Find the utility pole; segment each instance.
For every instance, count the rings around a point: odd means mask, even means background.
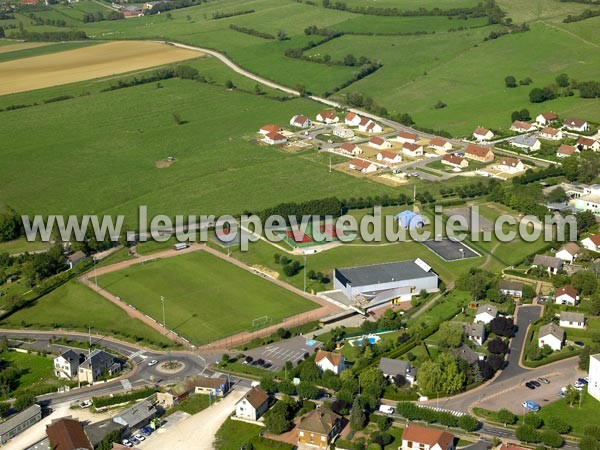
[[[94,275],[96,288],[98,288],[97,276],[96,265],[96,260],[95,256],[93,256],[94,270]]]
[[[89,340],[88,357],[91,351],[92,342],[91,335],[91,327],[92,326],[88,325],[88,332]]]
[[[304,254],[304,293],[306,293],[306,290],[307,286],[306,287],[307,282],[306,278],[307,274],[306,268],[307,262],[307,256],[308,255]]]
[[[165,307],[165,297],[163,296],[161,296],[162,309],[163,317],[163,334],[166,335],[166,326]]]

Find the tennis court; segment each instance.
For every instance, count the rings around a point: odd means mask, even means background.
[[[452,261],[482,256],[463,243],[458,241],[452,240],[446,238],[441,240],[431,240],[423,241],[422,244],[424,245],[440,257],[446,261]]]

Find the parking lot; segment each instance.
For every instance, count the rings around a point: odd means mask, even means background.
[[[299,360],[303,360],[306,353],[311,354],[317,351],[322,345],[322,343],[303,336],[298,336],[290,339],[270,344],[254,349],[245,351],[244,354],[252,358],[250,364],[259,365],[264,368],[275,371],[281,369],[287,361],[291,361],[295,366]]]
[[[451,240],[446,238],[441,240],[430,240],[424,241],[421,243],[438,255],[440,257],[446,261],[452,261],[480,256],[479,254],[469,247],[461,242]]]

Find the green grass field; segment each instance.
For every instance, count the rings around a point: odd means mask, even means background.
[[[560,399],[542,408],[538,414],[543,419],[550,417],[558,417],[562,419],[572,427],[572,434],[582,436],[585,426],[597,424],[597,414],[600,407],[600,402],[587,393],[582,401],[581,408],[578,404],[570,407],[564,399]]]
[[[118,272],[107,274],[98,278],[100,286],[160,321],[162,317],[160,295],[166,296],[166,325],[195,344],[200,344],[252,329],[252,320],[267,315],[274,325],[284,318],[313,309],[318,305],[285,290],[237,267],[204,252],[197,252],[163,260],[157,260],[136,265]]]
[[[0,253],[16,254],[20,253],[29,252],[33,252],[43,250],[48,248],[50,244],[39,241],[29,242],[24,238],[21,238],[14,240],[0,243]]]
[[[53,375],[53,360],[47,357],[30,354],[21,353],[13,351],[0,352],[0,359],[8,362],[11,366],[16,367],[20,370],[21,374],[18,380],[18,384],[15,390],[10,393],[11,397],[22,392],[29,390],[43,389],[43,386],[48,384],[57,386],[61,384]]]

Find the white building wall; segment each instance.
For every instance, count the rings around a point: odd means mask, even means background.
[[[595,398],[600,401],[600,354],[590,355],[589,377],[588,392]]]

